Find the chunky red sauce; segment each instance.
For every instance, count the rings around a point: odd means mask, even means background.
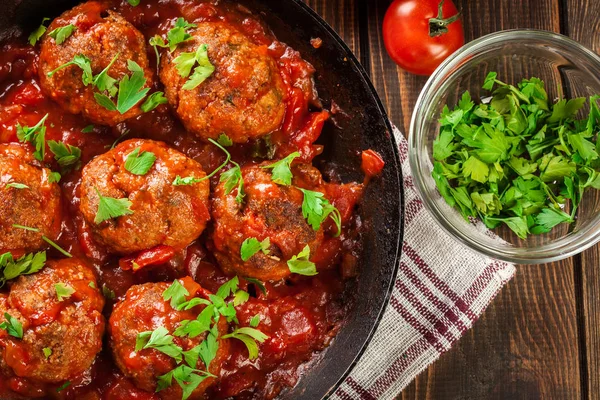
[[[345,227],[341,237],[329,236],[313,257],[320,273],[314,278],[295,276],[280,282],[265,283],[266,295],[253,284],[241,279],[241,287],[249,291],[252,299],[238,308],[237,315],[242,326],[247,326],[254,315],[260,314],[264,322],[260,329],[270,337],[260,347],[258,360],[248,361],[246,348],[240,341],[231,340],[231,354],[222,366],[220,381],[207,392],[209,398],[272,398],[298,381],[301,365],[327,346],[335,336],[350,306],[351,297],[346,290],[356,275],[356,262],[360,249],[359,234],[361,221],[353,212],[362,192],[358,184],[352,189],[332,185],[326,196],[340,211]],[[48,113],[46,139],[61,141],[82,148],[82,164],[108,150],[115,141],[131,138],[147,138],[165,142],[200,163],[206,171],[211,171],[224,161],[224,154],[214,146],[203,142],[186,132],[181,124],[165,105],[110,129],[96,125],[92,133],[81,133],[89,123],[80,116],[69,114],[43,94],[38,83],[38,48],[26,44],[25,35],[0,46],[0,143],[17,142],[16,124],[34,126],[44,115]],[[219,1],[143,0],[139,6],[131,7],[126,0],[113,0],[110,5],[147,37],[168,32],[175,18],[182,16],[189,21],[224,21],[236,27],[277,60],[287,93],[286,114],[281,128],[270,136],[276,152],[271,157],[280,158],[299,150],[303,160],[309,162],[323,150],[314,144],[329,116],[328,111],[310,111],[320,107],[316,92],[306,83],[314,72],[313,67],[302,59],[299,53],[277,41],[265,25],[243,6]],[[206,290],[213,292],[228,279],[219,268],[205,245],[205,236],[201,237],[183,251],[176,251],[166,245],[121,258],[110,255],[94,241],[79,212],[78,188],[81,180],[81,169],[64,175],[60,183],[64,202],[62,230],[58,243],[76,257],[86,259],[96,270],[99,287],[106,287],[105,294],[114,291],[115,299],[108,298],[104,313],[108,320],[114,304],[134,284],[165,281],[189,275]],[[45,398],[94,399],[155,399],[156,395],[138,389],[113,366],[110,351],[105,347],[90,370],[71,382],[68,388],[57,393],[58,385],[39,385],[18,377],[0,377],[0,398],[21,396]],[[242,165],[260,160],[269,150],[264,144],[235,145],[231,151],[234,159]],[[376,152],[368,151],[363,154],[363,169],[368,179],[380,173],[384,163]],[[55,170],[59,168],[48,151],[45,162]],[[151,65],[155,64],[154,49],[148,45],[147,50]],[[50,257],[61,258],[60,253],[50,250]],[[212,185],[219,182],[215,176]],[[156,89],[163,89],[158,82]]]

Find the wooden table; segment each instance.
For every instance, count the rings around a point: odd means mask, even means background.
[[[398,399],[570,399],[600,399],[600,273],[599,269],[600,251],[599,245],[574,258],[550,264],[519,266],[517,275],[499,295],[476,324],[456,345],[423,373],[399,395]],[[386,106],[390,117],[406,134],[415,101],[427,78],[408,74],[397,68],[385,52],[381,34],[382,19],[391,0],[305,0],[337,30],[365,67]],[[462,11],[467,41],[495,31],[514,28],[537,28],[565,34],[600,53],[600,0],[454,0]]]

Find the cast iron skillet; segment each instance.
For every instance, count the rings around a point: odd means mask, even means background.
[[[362,257],[360,261],[360,277],[356,286],[356,300],[349,317],[330,347],[305,369],[305,374],[296,387],[282,394],[282,399],[302,399],[313,400],[328,396],[334,391],[362,355],[380,320],[389,298],[396,273],[403,230],[403,193],[399,158],[391,127],[383,107],[367,75],[350,50],[339,37],[315,12],[298,0],[237,0],[259,12],[278,38],[300,52],[302,56],[315,66],[317,87],[325,107],[329,110],[333,100],[345,113],[339,113],[327,124],[322,136],[327,152],[314,163],[323,170],[333,163],[340,172],[344,181],[363,179],[360,169],[360,151],[372,148],[382,155],[386,163],[383,175],[369,184],[360,210],[365,226]],[[78,2],[77,0],[3,0],[0,18],[0,41],[23,29],[28,31],[34,28],[43,17],[55,17]],[[317,50],[310,45],[310,38],[323,39],[323,45]]]

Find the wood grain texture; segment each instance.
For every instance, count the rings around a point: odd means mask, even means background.
[[[363,62],[367,62],[373,83],[386,107],[389,117],[400,129],[407,136],[413,108],[421,89],[427,80],[427,77],[412,75],[400,70],[388,55],[383,42],[381,30],[385,13],[391,1],[385,0],[367,1],[368,25],[362,29],[366,31],[366,36],[363,31],[363,40],[368,40],[369,55],[363,57]]]
[[[423,373],[399,395],[399,399],[567,399],[588,398],[589,390],[581,385],[587,378],[581,374],[580,363],[585,357],[592,358],[588,353],[582,358],[579,337],[576,288],[580,276],[574,273],[581,268],[574,258],[562,262],[545,265],[519,267],[517,276],[498,297],[475,325],[457,345]],[[391,0],[358,1],[359,27],[354,20],[338,20],[349,16],[348,12],[335,11],[329,4],[339,5],[341,0],[308,0],[337,30],[341,31],[351,46],[362,51],[361,58],[386,106],[391,119],[406,133],[416,100],[426,78],[408,74],[396,67],[385,51],[381,33],[382,18]],[[562,7],[558,0],[456,0],[464,18],[466,39],[471,40],[485,34],[504,29],[523,28],[535,28],[560,32],[572,17],[561,15]],[[588,283],[586,309],[596,308],[600,289]],[[587,326],[594,324],[597,333],[599,320],[588,317]],[[590,262],[598,265],[600,253],[596,252]],[[348,32],[358,32],[360,37],[347,38]],[[599,276],[589,276],[589,280],[598,284]],[[590,8],[598,1],[586,0]],[[595,347],[600,348],[600,341],[596,336]],[[594,272],[589,267],[585,272],[589,275]],[[568,0],[579,4],[580,0]]]
[[[323,17],[336,31],[342,38],[358,58],[360,58],[360,48],[359,21],[357,13],[358,0],[331,0],[327,1],[317,0],[302,0]]]
[[[414,399],[480,399],[493,400],[498,399],[525,400],[548,399],[581,399],[579,368],[579,352],[576,334],[575,295],[573,276],[569,263],[556,263],[551,265],[521,266],[516,278],[501,292],[473,328],[460,341],[457,346],[443,356],[404,390],[398,398],[403,400]]]
[[[600,273],[599,269],[600,261],[600,247],[596,246],[586,252],[581,256],[582,264],[580,272],[581,296],[582,300],[580,306],[580,342],[585,345],[585,362],[583,366],[586,370],[581,383],[587,390],[589,400],[600,400]],[[565,29],[564,33],[598,53],[600,53],[600,2],[596,0],[566,0],[564,4],[565,16],[564,21]]]

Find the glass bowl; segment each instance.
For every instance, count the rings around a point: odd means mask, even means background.
[[[491,234],[480,221],[467,221],[441,197],[432,178],[433,162],[433,142],[439,131],[439,117],[446,103],[452,110],[465,90],[469,90],[474,100],[491,96],[489,92],[481,88],[487,73],[497,71],[499,80],[515,85],[523,79],[537,77],[545,82],[550,101],[560,98],[588,97],[600,93],[600,56],[567,37],[550,32],[533,30],[510,30],[490,34],[467,44],[452,55],[435,71],[426,84],[417,101],[411,122],[409,140],[409,158],[415,184],[428,210],[443,229],[453,237],[475,250],[488,256],[516,263],[544,263],[563,259],[579,253],[600,241],[600,191],[593,189],[587,190],[581,202],[574,223],[558,225],[549,233],[541,235],[531,235],[525,240],[520,239],[506,229],[500,229]],[[580,113],[579,118],[588,117],[589,103]]]

